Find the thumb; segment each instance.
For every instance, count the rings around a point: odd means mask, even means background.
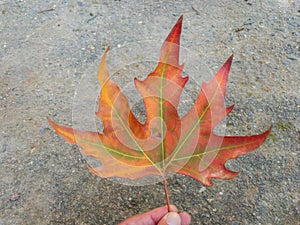
[[[178,213],[174,212],[170,212],[168,213],[159,221],[158,225],[181,225],[181,219]]]

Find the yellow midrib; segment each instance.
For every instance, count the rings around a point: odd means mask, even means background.
[[[220,90],[220,85],[217,81],[218,85],[218,89],[214,92],[213,98],[212,96],[211,101],[208,101],[209,104],[206,106],[201,115],[198,119],[197,121],[186,137],[183,141],[179,146],[177,145],[174,151],[174,154],[172,154],[171,158],[168,162],[167,167],[172,161],[176,160],[177,161],[180,159],[175,159],[175,158],[177,154],[180,150],[185,144],[192,135],[195,130],[199,124],[202,120],[203,117],[207,111],[214,100],[218,92],[217,90]],[[193,156],[189,156],[185,158],[190,158]],[[214,77],[213,79],[215,79]],[[223,80],[222,78],[221,80]],[[182,159],[184,159],[183,157]]]

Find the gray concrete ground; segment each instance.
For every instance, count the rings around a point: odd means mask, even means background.
[[[246,135],[262,132],[272,123],[274,127],[271,136],[256,152],[246,155],[228,163],[230,168],[242,171],[236,179],[229,181],[214,180],[214,187],[206,188],[188,177],[174,175],[168,181],[172,203],[191,214],[193,224],[281,224],[294,225],[299,224],[299,109],[300,11],[299,1],[287,0],[157,1],[74,1],[0,0],[0,7],[0,115],[1,119],[0,128],[0,224],[116,224],[130,215],[146,211],[165,204],[162,183],[144,186],[128,186],[102,179],[88,172],[84,165],[84,161],[77,147],[66,144],[49,126],[45,118],[49,116],[57,122],[72,126],[72,112],[74,92],[85,75],[96,76],[99,59],[107,45],[112,46],[112,52],[118,53],[118,49],[144,39],[161,43],[179,16],[184,15],[182,46],[193,51],[211,71],[216,71],[231,53],[235,54],[228,88],[227,105],[235,103],[235,108],[226,122],[229,134]],[[144,49],[131,48],[127,55],[137,54]],[[114,69],[114,58],[109,58],[109,67]],[[130,82],[137,74],[128,74]],[[154,67],[144,70],[150,72]]]

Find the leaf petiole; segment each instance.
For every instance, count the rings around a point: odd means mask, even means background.
[[[163,175],[163,182],[165,194],[166,201],[168,209],[168,212],[171,212],[170,204],[168,192],[167,186],[167,182],[165,177]]]

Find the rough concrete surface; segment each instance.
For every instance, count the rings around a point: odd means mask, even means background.
[[[90,173],[86,168],[78,147],[66,144],[50,127],[46,120],[46,115],[59,123],[71,126],[74,93],[86,75],[96,77],[99,60],[108,44],[116,55],[121,48],[144,39],[161,43],[179,16],[184,15],[181,46],[192,51],[214,73],[233,52],[235,56],[230,76],[226,104],[235,104],[235,108],[226,121],[228,135],[248,135],[261,132],[273,125],[272,133],[265,143],[255,152],[229,162],[228,167],[241,172],[238,177],[231,181],[214,180],[214,187],[205,187],[191,178],[177,175],[168,179],[171,202],[180,209],[191,213],[193,224],[263,224],[280,224],[293,225],[300,224],[299,181],[299,139],[300,41],[300,5],[298,0],[246,0],[152,1],[52,0],[48,1],[28,0],[0,0],[0,135],[0,224],[47,224],[51,225],[68,224],[116,224],[127,217],[165,204],[162,182],[145,186],[128,186],[100,178]],[[115,79],[122,85],[132,81],[135,76],[143,77],[154,68],[145,68],[142,74],[127,74],[129,80]],[[128,56],[145,53],[143,49],[129,48]],[[115,61],[111,53],[107,65],[113,70]],[[159,45],[153,47],[159,49]]]

